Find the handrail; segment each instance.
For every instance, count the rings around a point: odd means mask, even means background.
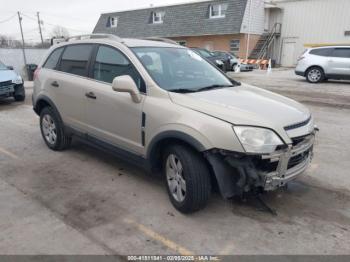
[[[105,38],[117,41],[118,42],[123,43],[123,39],[115,35],[111,34],[85,34],[83,35],[79,35],[66,38],[66,41],[76,40],[91,39],[101,39]]]
[[[267,52],[267,51],[270,46],[276,35],[281,33],[281,23],[275,23],[272,30],[271,31],[268,37],[257,56],[259,60],[260,59],[264,57]]]

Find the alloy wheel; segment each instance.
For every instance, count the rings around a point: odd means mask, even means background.
[[[170,192],[175,200],[178,202],[183,202],[185,198],[186,194],[186,182],[183,175],[183,167],[181,162],[177,156],[173,154],[170,154],[167,159],[166,164],[166,177]]]

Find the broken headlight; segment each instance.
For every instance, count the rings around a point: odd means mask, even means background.
[[[233,128],[235,132],[246,152],[253,153],[258,153],[265,154],[274,152],[278,146],[283,144],[282,140],[276,135],[276,133],[269,129],[263,128],[254,127],[246,126],[234,126]]]

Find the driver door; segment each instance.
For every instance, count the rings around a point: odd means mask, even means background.
[[[97,46],[96,55],[92,62],[91,78],[94,78],[86,88],[85,100],[87,121],[89,126],[89,135],[126,150],[138,154],[142,154],[144,149],[141,132],[143,103],[146,98],[145,94],[142,94],[142,103],[136,103],[132,101],[130,94],[126,93],[117,92],[112,89],[112,83],[114,78],[118,76],[125,75],[131,76],[141,91],[145,88],[143,79],[127,57],[120,51],[113,47],[102,45]]]

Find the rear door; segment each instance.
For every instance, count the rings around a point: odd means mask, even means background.
[[[334,48],[333,52],[332,53],[330,58],[329,56],[329,71],[331,75],[338,76],[342,78],[350,78],[350,48],[342,47],[343,48],[338,47],[340,48]]]
[[[49,87],[54,93],[55,100],[54,102],[60,113],[64,122],[68,125],[80,131],[83,131],[87,129],[86,120],[84,109],[85,95],[85,90],[86,86],[90,80],[88,78],[88,69],[94,45],[92,44],[75,44],[66,46],[62,54],[58,67],[58,72],[55,73],[53,78],[49,83]]]

